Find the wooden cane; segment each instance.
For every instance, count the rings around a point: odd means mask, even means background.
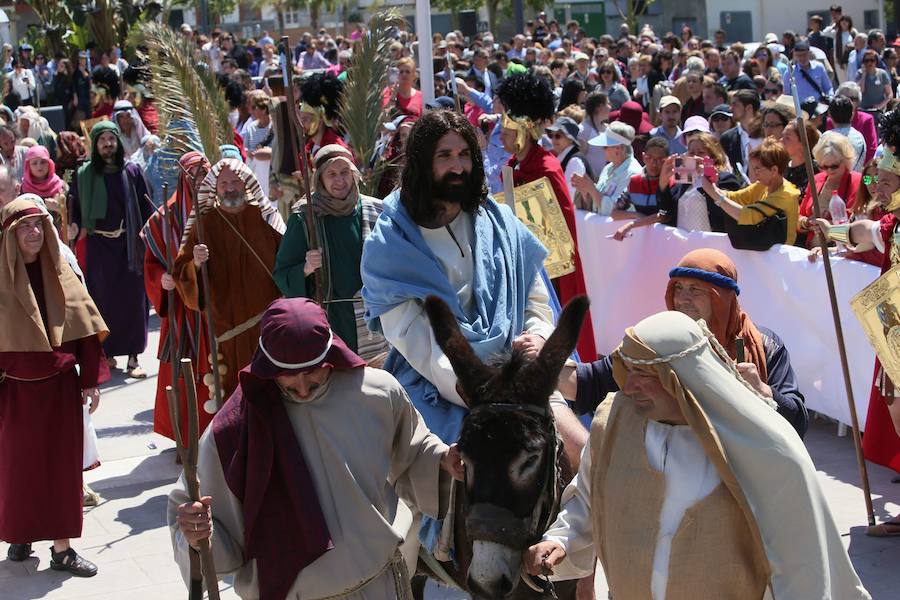
[[[307,138],[303,127],[298,118],[296,101],[293,89],[293,81],[289,74],[287,50],[289,46],[289,37],[284,35],[281,39],[282,47],[282,71],[286,100],[288,104],[288,125],[290,132],[289,138],[294,156],[299,156],[300,170],[302,175],[303,191],[307,200],[305,215],[307,234],[307,250],[314,250],[318,248],[316,218],[313,211],[309,169],[306,148]],[[313,271],[315,286],[315,301],[321,304],[323,297],[321,270],[317,269]],[[299,142],[299,152],[297,147]]]
[[[188,494],[193,502],[199,502],[201,497],[200,484],[197,469],[199,450],[199,420],[197,404],[197,399],[192,361],[188,358],[182,358],[180,362],[180,369],[185,388],[188,430],[187,447],[182,443],[178,445],[182,453],[185,480]],[[210,600],[219,600],[218,582],[210,539],[203,539],[198,542],[200,563],[202,574],[202,578],[205,583]],[[173,395],[169,396],[170,405],[174,405],[176,413],[179,412]]]
[[[204,404],[204,410],[210,414],[216,414],[223,404],[221,374],[219,368],[219,361],[218,344],[215,333],[211,305],[211,300],[208,271],[205,260],[200,267],[203,303],[202,316],[205,316],[210,352],[210,361],[212,369],[213,383],[212,398]],[[193,189],[194,207],[193,205],[194,223],[196,228],[197,244],[204,244],[201,212],[199,208],[198,187],[198,182],[191,180]],[[193,387],[193,379],[190,386]]]
[[[166,290],[169,344],[169,361],[172,368],[172,385],[176,401],[178,400],[178,365],[180,360],[178,338],[176,334],[176,317],[174,303],[174,290]],[[174,262],[172,249],[170,212],[168,205],[168,183],[163,183],[162,188],[163,203],[162,214],[164,223],[163,230],[163,238],[165,249],[166,266],[167,274],[172,275],[174,271]],[[180,422],[173,422],[173,427],[180,427]]]
[[[867,470],[862,450],[858,418],[854,398],[839,308],[836,295],[827,241],[823,235],[815,235],[821,250],[838,348],[849,409],[854,446],[863,489],[868,521],[870,526],[876,525]],[[796,127],[804,149],[805,163],[812,200],[812,207],[814,215],[817,220],[822,217],[818,193],[814,178],[813,159],[807,133],[802,116],[803,112],[801,108],[794,73],[795,62],[791,62],[788,71],[796,113]]]

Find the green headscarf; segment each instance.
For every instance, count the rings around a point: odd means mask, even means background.
[[[103,161],[98,152],[97,139],[105,132],[110,131],[115,134],[121,148],[122,144],[121,134],[118,125],[112,121],[102,121],[92,127],[90,134],[92,148],[91,159],[78,168],[77,175],[78,195],[81,207],[81,225],[90,232],[94,231],[96,221],[105,217],[107,210],[107,194],[103,171],[95,168],[94,163]]]

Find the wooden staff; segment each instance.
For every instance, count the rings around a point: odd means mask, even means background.
[[[192,502],[199,502],[201,497],[200,486],[197,470],[199,447],[199,421],[193,369],[191,359],[184,358],[180,360],[180,371],[185,387],[186,397],[188,432],[187,446],[185,446],[179,427],[174,428],[176,445],[176,449],[182,460],[187,491]],[[205,582],[210,600],[219,600],[218,583],[210,539],[198,540],[199,567],[198,571],[194,552],[190,552],[191,562],[191,600],[199,588],[202,599],[202,582]],[[166,391],[170,414],[175,419],[180,420],[180,408],[171,385],[167,386]]]
[[[211,415],[217,412],[223,405],[221,376],[219,368],[219,361],[218,344],[215,333],[212,313],[209,280],[206,261],[200,266],[203,303],[202,316],[205,316],[209,342],[211,365],[214,385],[212,398],[204,404],[204,410]],[[191,182],[194,201],[193,211],[197,237],[197,244],[203,244],[203,233],[201,213],[199,206],[198,183],[188,175]],[[194,387],[192,379],[189,387]]]
[[[172,387],[174,391],[176,402],[178,398],[178,388],[177,384],[178,374],[177,366],[180,361],[178,339],[175,333],[177,328],[174,304],[174,290],[166,290],[169,345],[169,361],[172,367]],[[165,249],[166,269],[170,277],[174,271],[174,262],[172,249],[170,212],[168,205],[168,183],[164,182],[162,186],[162,195],[163,199],[162,214],[164,223],[163,230],[163,238]],[[173,427],[180,427],[180,422],[173,422]]]
[[[305,131],[298,119],[296,101],[293,89],[293,83],[288,65],[290,60],[287,54],[289,43],[289,37],[284,35],[281,39],[282,51],[281,59],[283,79],[288,107],[288,123],[291,148],[294,156],[299,156],[300,168],[307,204],[305,215],[307,234],[307,250],[313,250],[318,248],[316,223],[316,218],[313,211],[307,152],[306,147],[307,141]],[[315,285],[315,301],[321,304],[323,296],[322,281],[320,269],[316,269],[313,273]],[[299,142],[299,152],[297,147]]]
[[[824,235],[819,234],[815,236],[821,249],[839,354],[851,420],[852,436],[863,489],[868,521],[870,526],[875,526],[875,520],[867,471],[861,445],[858,420],[839,310],[827,242]],[[812,209],[816,220],[823,218],[819,202],[818,190],[815,183],[813,167],[813,159],[805,125],[802,116],[803,112],[801,108],[794,73],[794,61],[789,66],[788,71],[796,113],[796,126],[804,149],[806,170],[812,199]]]

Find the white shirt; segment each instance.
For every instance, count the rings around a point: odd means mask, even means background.
[[[596,186],[601,196],[600,204],[593,207],[593,211],[603,215],[610,215],[619,197],[623,191],[627,190],[631,177],[642,172],[643,168],[633,156],[627,159],[617,167],[613,163],[609,163],[605,166],[598,179]]]
[[[707,232],[712,231],[711,225],[709,219],[709,212],[706,198],[696,186],[687,191],[678,199],[677,208],[677,224],[678,228],[690,231],[703,231]]]
[[[585,164],[581,157],[573,157],[567,162],[564,174],[566,184],[569,190],[570,198],[574,199],[576,195],[577,191],[571,182],[573,174],[584,175],[586,172]],[[572,145],[557,156],[561,164],[568,154],[578,152],[578,148],[574,145]]]
[[[29,69],[22,69],[18,73],[14,69],[8,76],[11,82],[12,90],[17,93],[24,102],[31,98],[34,90],[36,90],[36,84],[33,72]]]
[[[651,587],[652,600],[665,600],[671,544],[687,509],[709,495],[721,481],[715,468],[706,456],[693,431],[687,426],[675,426],[649,421],[645,437],[645,446],[649,466],[665,476],[665,496],[659,518],[659,527],[654,554]],[[578,576],[593,567],[593,539],[591,512],[591,452],[589,440],[582,451],[579,472],[564,492],[562,509],[554,523],[544,535],[544,540],[556,542],[566,550],[567,558],[554,569],[560,578]],[[583,560],[588,555],[592,560]]]
[[[466,406],[456,390],[457,379],[449,360],[437,344],[429,321],[422,304],[414,300],[409,300],[380,316],[384,336],[390,344],[396,348],[416,371],[435,386],[443,398],[460,406]],[[420,227],[424,240],[437,258],[451,285],[457,292],[457,298],[467,317],[473,317],[474,302],[472,284],[474,269],[473,253],[474,243],[474,222],[471,214],[462,211],[447,227],[432,229]],[[552,311],[549,305],[549,294],[539,274],[531,287],[525,309],[524,327],[527,332],[548,338],[554,329]]]

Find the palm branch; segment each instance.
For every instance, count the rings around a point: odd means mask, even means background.
[[[385,114],[382,108],[382,94],[386,84],[391,64],[389,56],[389,46],[394,41],[390,34],[392,28],[404,25],[406,21],[395,8],[376,13],[368,23],[368,31],[355,50],[345,83],[339,110],[341,125],[348,135],[352,149],[363,165],[363,180],[361,185],[363,193],[370,194],[376,190],[385,165],[381,160],[373,167],[369,167],[375,152]]]
[[[154,94],[160,116],[161,137],[169,148],[181,154],[192,150],[201,151],[213,164],[220,159],[220,145],[233,143],[233,130],[228,120],[229,108],[223,92],[207,65],[194,59],[194,47],[182,36],[166,26],[156,22],[148,22],[140,26],[137,35],[140,41],[150,50],[151,88]]]

